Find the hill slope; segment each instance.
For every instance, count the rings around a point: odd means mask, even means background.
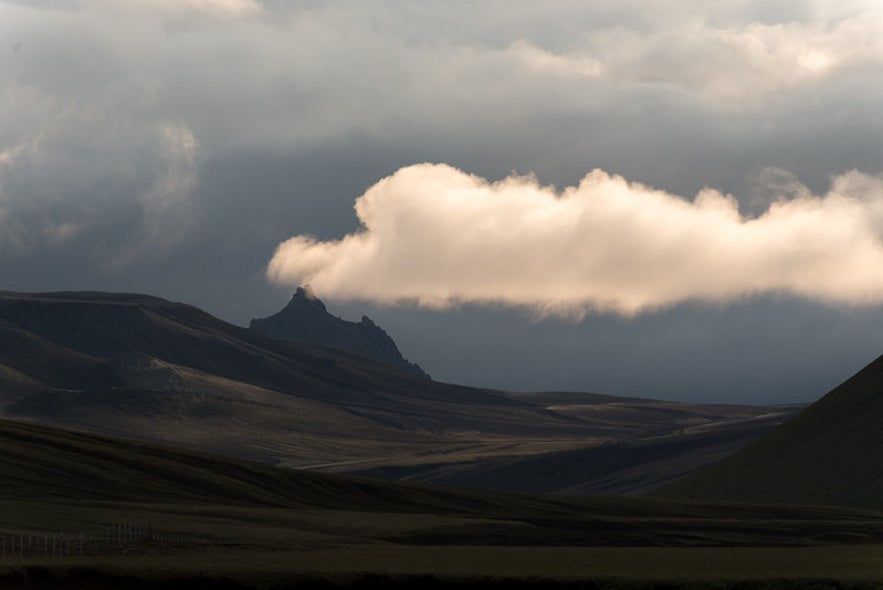
[[[600,545],[817,544],[823,539],[811,537],[847,531],[865,542],[883,541],[883,527],[867,522],[878,515],[831,510],[683,504],[640,499],[536,496],[395,483],[282,469],[260,464],[0,419],[0,481],[0,506],[6,515],[1,530],[9,530],[11,520],[19,530],[58,525],[53,518],[46,520],[47,510],[71,522],[136,513],[146,518],[158,517],[166,527],[183,520],[210,533],[222,547],[230,543],[215,535],[233,535],[239,545],[259,542],[269,551],[297,540],[318,543],[340,542],[455,545]],[[255,528],[255,539],[242,538]]]
[[[428,488],[285,469],[224,457],[192,453],[176,449],[8,420],[0,420],[0,478],[3,482],[0,492],[1,499],[111,501],[115,502],[225,504],[248,506],[301,507],[358,511],[416,512],[489,511],[495,503],[475,492]],[[524,509],[534,507],[555,512],[556,501],[496,495],[494,499],[504,501],[499,505],[504,508],[508,497],[513,503],[510,508]]]
[[[880,357],[818,401],[764,437],[720,463],[695,473],[656,492],[659,497],[686,499],[723,499],[750,502],[834,505],[883,509],[883,357]]]
[[[640,492],[714,461],[781,421],[793,408],[702,406],[581,394],[514,394],[440,383],[338,349],[276,340],[252,330],[231,325],[190,306],[143,295],[98,293],[0,294],[0,411],[10,416],[199,450],[222,453],[287,466],[337,472],[364,472],[389,477],[527,491]],[[630,459],[627,466],[614,459],[626,453]]]

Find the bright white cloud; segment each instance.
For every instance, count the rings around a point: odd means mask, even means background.
[[[513,176],[495,183],[445,165],[425,164],[404,168],[375,184],[355,202],[362,229],[337,241],[320,241],[299,235],[279,245],[267,271],[273,281],[291,284],[310,283],[321,297],[368,300],[386,304],[409,302],[440,309],[468,301],[530,307],[542,314],[580,315],[592,309],[629,315],[692,300],[723,302],[760,293],[783,293],[832,303],[867,304],[883,302],[883,179],[854,171],[836,176],[827,194],[818,197],[792,188],[758,217],[745,218],[733,197],[706,188],[691,202],[599,170],[592,171],[576,186],[559,191],[539,184],[532,176]]]

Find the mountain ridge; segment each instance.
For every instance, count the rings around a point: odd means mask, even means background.
[[[429,377],[420,366],[405,359],[402,355],[393,339],[367,316],[363,315],[359,322],[351,322],[329,313],[325,305],[308,286],[298,287],[287,305],[280,311],[268,317],[252,319],[249,326],[253,330],[277,339],[329,346],[353,352],[374,360],[414,374]]]
[[[733,451],[733,444],[744,445],[792,413],[793,407],[707,406],[582,394],[517,394],[438,382],[376,362],[358,354],[325,346],[277,340],[250,329],[229,324],[192,306],[145,295],[78,292],[24,294],[0,293],[0,414],[15,418],[257,460],[277,465],[339,473],[362,472],[409,480],[458,483],[481,482],[482,486],[511,490],[523,489],[528,480],[517,474],[535,458],[549,459],[538,477],[531,478],[529,490],[548,492],[571,490],[635,493],[689,472]],[[634,460],[625,472],[601,452],[581,452],[602,447],[629,454]],[[676,439],[684,443],[660,461],[657,444]],[[728,443],[704,435],[709,431],[721,433]]]

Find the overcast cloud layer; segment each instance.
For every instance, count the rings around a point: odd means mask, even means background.
[[[704,314],[683,301],[740,301],[739,308],[711,323],[694,349],[698,355],[739,355],[738,346],[714,348],[747,314],[769,319],[768,295],[798,303],[774,311],[792,315],[787,326],[834,325],[858,303],[870,315],[849,326],[876,326],[879,297],[879,175],[883,170],[883,10],[878,2],[518,1],[465,2],[210,0],[0,0],[0,274],[3,288],[25,290],[100,289],[148,292],[187,301],[239,323],[281,307],[288,291],[266,281],[267,264],[277,280],[310,279],[321,295],[383,302],[418,301],[438,307],[472,301],[504,303],[583,320],[566,347],[596,351],[595,340],[619,334],[637,350],[657,336],[660,344],[631,359],[648,367],[646,383],[627,392],[653,395],[653,385],[701,398],[717,381],[681,382],[664,368]],[[383,323],[410,356],[442,379],[532,384],[540,366],[549,367],[550,386],[589,388],[617,381],[600,359],[596,373],[551,383],[558,376],[579,374],[573,362],[565,367],[562,331],[517,312],[504,323],[470,310],[444,313],[449,338],[484,324],[502,343],[518,335],[535,344],[521,355],[538,359],[528,375],[519,359],[477,373],[479,352],[445,342],[431,348],[422,334],[438,326],[438,312],[385,311]],[[883,345],[827,328],[815,336],[801,332],[792,359],[804,355],[825,384],[847,365],[825,364],[816,340],[839,338],[835,350],[869,361]],[[747,372],[742,385],[756,397],[808,397],[785,379],[759,393]],[[606,323],[607,312],[628,314],[655,309],[624,324]],[[779,340],[760,349],[785,363]],[[434,235],[434,248],[420,261],[414,255]]]
[[[288,153],[360,139],[394,146],[432,138],[439,160],[483,175],[489,162],[500,177],[511,169],[539,174],[547,183],[575,182],[594,167],[677,192],[698,182],[726,192],[734,180],[696,171],[679,182],[669,173],[656,174],[646,150],[677,150],[679,174],[703,144],[714,142],[721,156],[737,152],[734,169],[749,146],[799,138],[834,144],[842,141],[842,129],[879,125],[880,70],[883,65],[883,12],[872,2],[839,8],[825,3],[728,3],[699,16],[691,1],[656,11],[642,3],[562,2],[542,9],[540,3],[481,3],[466,10],[455,3],[341,2],[331,6],[234,0],[140,1],[75,0],[62,2],[0,3],[0,38],[9,40],[2,57],[0,174],[3,250],[97,238],[105,197],[143,217],[136,232],[124,232],[124,249],[149,255],[144,243],[160,244],[163,251],[182,237],[186,222],[161,241],[150,227],[177,207],[190,208],[200,150],[218,156],[240,148]],[[858,131],[855,148],[819,168],[812,143],[800,147],[810,158],[785,158],[814,168],[814,183],[856,167],[867,173],[879,172],[878,153],[859,156],[863,135]],[[455,151],[475,139],[498,151],[463,166]],[[753,171],[773,165],[805,176],[782,161],[757,161]],[[188,162],[174,165],[185,137]],[[512,141],[526,144],[514,151]]]

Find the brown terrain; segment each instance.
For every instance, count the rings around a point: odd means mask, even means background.
[[[0,401],[4,416],[252,459],[271,464],[329,472],[366,474],[388,478],[483,487],[512,491],[579,493],[642,493],[722,459],[779,424],[800,408],[687,404],[576,393],[511,393],[439,383],[422,375],[383,365],[360,355],[325,346],[281,341],[222,321],[193,307],[143,295],[94,293],[0,294]]]

